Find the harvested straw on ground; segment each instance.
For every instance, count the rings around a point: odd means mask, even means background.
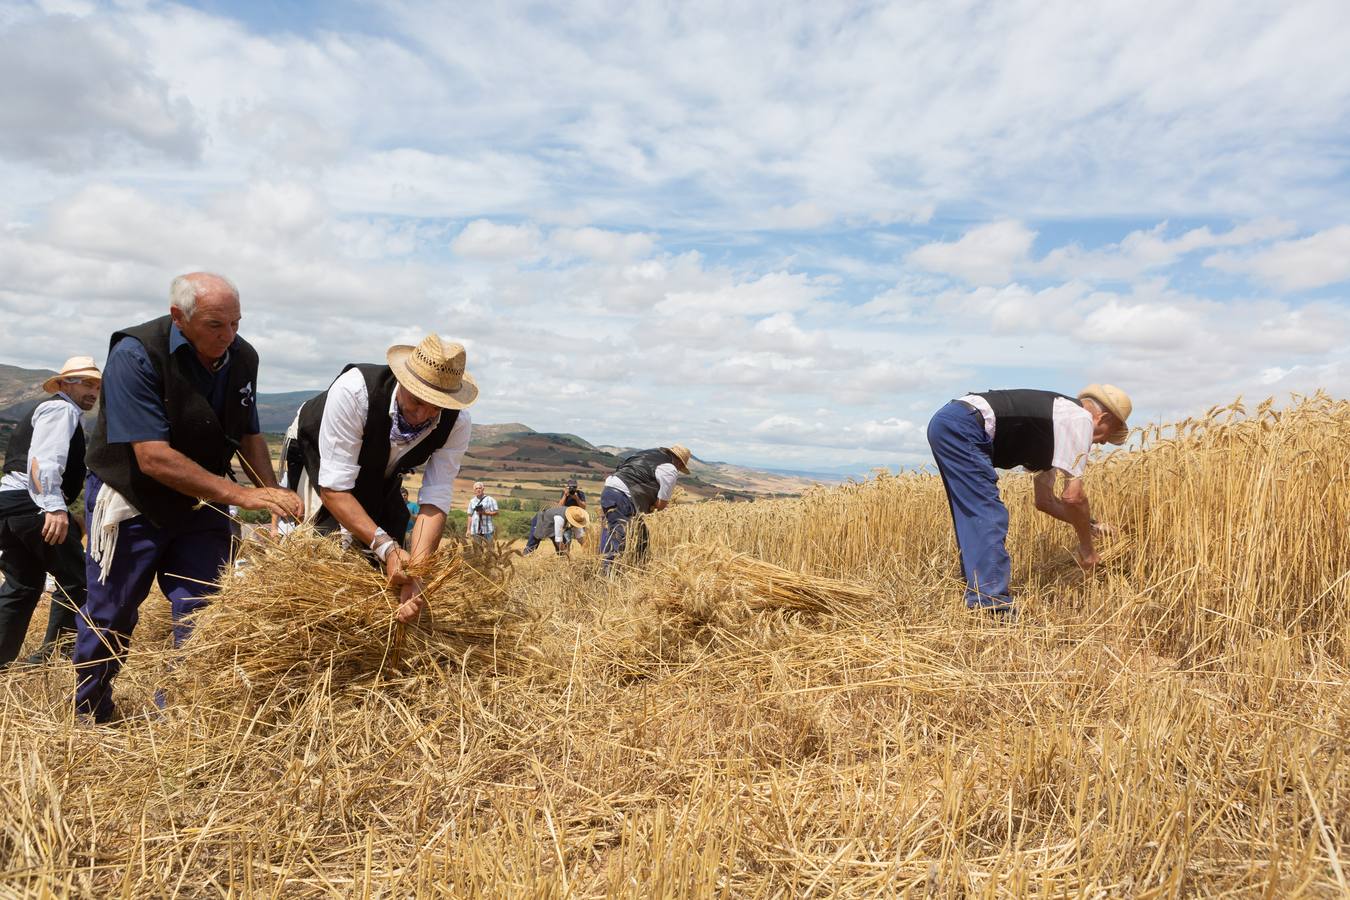
[[[222,579],[219,592],[200,614],[192,637],[184,646],[173,677],[177,691],[203,701],[215,696],[225,701],[245,693],[259,700],[275,692],[300,691],[320,677],[338,685],[375,674],[387,674],[445,661],[498,666],[518,662],[521,630],[528,617],[503,589],[510,570],[503,557],[480,553],[466,555],[460,543],[447,544],[418,569],[428,607],[418,622],[404,626],[396,622],[397,591],[386,587],[385,576],[353,550],[343,550],[337,541],[304,529],[279,540],[250,544],[235,570]]]
[[[695,621],[722,624],[739,617],[738,612],[754,613],[771,610],[787,613],[805,613],[857,620],[874,599],[873,591],[855,583],[798,572],[769,563],[720,544],[685,544],[675,548],[656,564],[657,573],[652,583],[661,586],[653,600],[659,609],[678,612]]]

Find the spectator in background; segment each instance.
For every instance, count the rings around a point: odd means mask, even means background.
[[[565,506],[578,506],[584,509],[587,507],[587,498],[585,492],[579,488],[577,479],[573,478],[567,481],[562,495],[558,504]]]
[[[85,601],[86,585],[82,543],[83,521],[73,520],[66,507],[81,493],[85,474],[85,434],[81,421],[83,412],[93,409],[100,393],[101,374],[90,357],[73,357],[42,387],[51,397],[37,404],[11,434],[0,480],[0,606],[0,669],[16,659],[49,573],[56,576],[43,646],[26,662],[38,664],[55,652],[58,639],[74,631],[76,611]]]
[[[401,490],[401,497],[409,513],[409,518],[405,529],[404,538],[404,544],[405,548],[410,547],[409,543],[413,528],[414,522],[420,510],[420,504],[410,499],[408,488],[404,487]]]
[[[466,535],[477,541],[490,544],[493,540],[495,533],[494,519],[499,513],[497,501],[485,492],[485,485],[481,482],[476,482],[473,487],[474,493],[467,506],[468,519],[466,525]]]

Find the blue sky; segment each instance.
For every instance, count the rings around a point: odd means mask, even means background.
[[[172,276],[201,267],[226,273],[242,288],[245,335],[261,350],[263,391],[323,387],[345,362],[381,359],[386,347],[434,331],[465,343],[483,391],[474,415],[631,446],[681,441],[702,457],[791,468],[923,463],[925,421],[942,402],[971,388],[1031,386],[1073,391],[1091,381],[1113,381],[1133,394],[1139,421],[1185,416],[1234,398],[1350,388],[1350,5],[1342,3],[997,2],[700,4],[170,3],[0,2],[0,82],[22,87],[0,95],[0,361],[48,367],[77,352],[102,358],[109,331],[161,313]]]

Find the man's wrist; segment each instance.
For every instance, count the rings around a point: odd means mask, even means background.
[[[381,528],[377,528],[372,538],[370,545],[370,549],[374,552],[381,562],[385,562],[395,543],[392,537]]]

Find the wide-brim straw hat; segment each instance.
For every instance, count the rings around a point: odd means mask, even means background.
[[[408,345],[397,345],[390,347],[387,353],[387,361],[401,387],[425,402],[444,409],[464,409],[476,401],[478,394],[477,382],[465,371],[466,353],[464,346],[458,343],[445,343],[437,334],[430,334],[415,347]]]
[[[691,455],[689,450],[681,444],[674,444],[664,449],[676,457],[675,465],[679,471],[685,474],[689,474],[688,463]]]
[[[92,357],[86,356],[76,356],[68,359],[63,365],[59,372],[45,381],[42,386],[44,391],[48,393],[56,393],[59,389],[59,381],[64,378],[71,377],[78,377],[101,380],[102,376]]]
[[[1127,423],[1128,418],[1132,411],[1132,401],[1124,391],[1110,384],[1091,384],[1082,390],[1078,396],[1079,399],[1092,399],[1113,415],[1121,423],[1120,427],[1107,435],[1106,440],[1114,444],[1123,444],[1128,436],[1130,430]]]
[[[566,507],[564,515],[568,525],[573,528],[584,528],[588,526],[589,522],[589,516],[585,509],[577,506]]]

